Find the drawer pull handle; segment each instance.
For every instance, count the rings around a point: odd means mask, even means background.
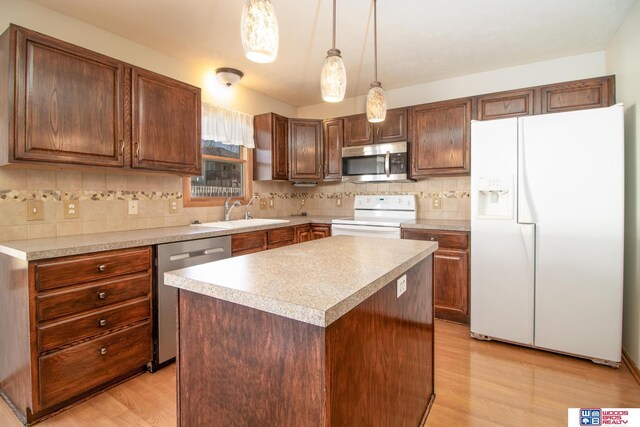
[[[435,237],[431,237],[430,239],[431,241],[435,241],[436,240]]]
[[[104,346],[103,348],[99,348],[101,349],[99,350],[102,355],[106,355],[107,354],[107,350]]]
[[[106,326],[107,322],[106,319],[100,319],[99,321],[99,325],[102,326]]]
[[[105,265],[101,265],[98,267],[99,271],[104,272],[106,270],[106,266]]]
[[[105,299],[107,296],[106,292],[100,292],[99,291],[98,296],[100,299]]]

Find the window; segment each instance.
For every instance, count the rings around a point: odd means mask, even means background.
[[[211,206],[221,206],[229,196],[246,204],[248,200],[247,195],[251,195],[251,188],[252,176],[251,172],[252,164],[252,151],[240,145],[230,145],[210,140],[202,140],[202,175],[183,179],[184,207]]]

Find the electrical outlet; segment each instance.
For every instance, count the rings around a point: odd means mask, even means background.
[[[27,212],[26,213],[27,221],[38,220],[44,220],[44,204],[42,200],[27,200],[26,207]]]
[[[433,198],[432,199],[432,208],[435,209],[441,209],[441,198],[439,197],[435,197]]]
[[[398,298],[406,291],[407,287],[407,279],[406,274],[405,274],[397,280],[397,298]]]
[[[128,203],[128,214],[131,215],[137,215],[138,213],[138,200],[130,200]]]
[[[270,198],[269,197],[268,202],[269,209],[273,209],[275,206],[275,202],[274,198]]]
[[[337,197],[336,200],[336,207],[342,207],[342,199],[341,197]]]
[[[66,200],[64,203],[64,219],[73,219],[80,218],[80,205],[78,200]]]
[[[259,199],[259,207],[261,210],[269,208],[268,207],[268,199],[263,197]]]
[[[171,214],[175,214],[179,213],[178,206],[178,201],[176,200],[170,200],[169,207],[169,213]]]

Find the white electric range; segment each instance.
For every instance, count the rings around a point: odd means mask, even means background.
[[[415,195],[356,195],[354,203],[354,214],[353,218],[336,219],[332,220],[332,235],[347,235],[377,237],[399,239],[401,238],[400,224],[415,220],[417,216]]]

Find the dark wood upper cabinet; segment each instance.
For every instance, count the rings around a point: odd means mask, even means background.
[[[200,89],[195,87],[130,65],[123,62],[12,24],[0,37],[0,115],[6,119],[0,121],[0,163],[23,162],[39,162],[140,169],[178,173],[184,175],[201,174]]]
[[[323,121],[324,153],[324,180],[340,180],[342,177],[342,158],[343,136],[343,119],[332,119]]]
[[[132,72],[132,87],[133,91],[132,106],[132,167],[152,170],[171,171],[189,175],[199,175],[201,171],[201,140],[200,121],[201,101],[199,88],[144,70],[133,67]]]
[[[541,97],[541,110],[542,114],[549,113],[605,107],[615,104],[615,83],[614,76],[603,77],[562,83],[545,86],[540,87]]]
[[[472,101],[470,97],[456,100],[433,103],[416,106],[410,109],[409,126],[411,130],[410,161],[410,168],[411,178],[426,178],[432,176],[455,175],[468,174],[470,170],[470,122]]]
[[[497,119],[521,116],[530,115],[534,114],[534,89],[524,89],[491,94],[481,96],[477,97],[477,109],[478,107],[477,119],[482,120]]]
[[[356,146],[372,144],[374,139],[371,125],[367,119],[366,114],[360,114],[358,115],[344,117],[344,146],[348,147],[351,146]]]
[[[407,141],[408,134],[407,129],[407,108],[399,108],[397,109],[388,110],[385,120],[380,123],[373,124],[374,143],[386,143],[403,141]]]
[[[9,127],[15,126],[15,140],[9,136],[9,152],[13,151],[13,160],[123,167],[124,142],[123,99],[125,67],[121,62],[76,46],[12,25],[2,36],[2,55],[10,61],[15,61],[15,85],[3,81],[1,105],[9,107]],[[12,90],[15,90],[15,106],[12,102]],[[2,139],[13,134],[4,132]]]
[[[288,180],[288,118],[272,113],[268,113],[254,116],[254,129],[255,151],[253,163],[253,180]]]
[[[289,180],[312,180],[317,181],[323,179],[323,152],[322,121],[318,120],[300,119],[289,119]]]
[[[387,115],[384,122],[378,123],[369,123],[365,114],[350,116],[344,118],[344,146],[355,146],[402,141],[406,141],[408,133],[407,112],[406,108],[387,110]]]

